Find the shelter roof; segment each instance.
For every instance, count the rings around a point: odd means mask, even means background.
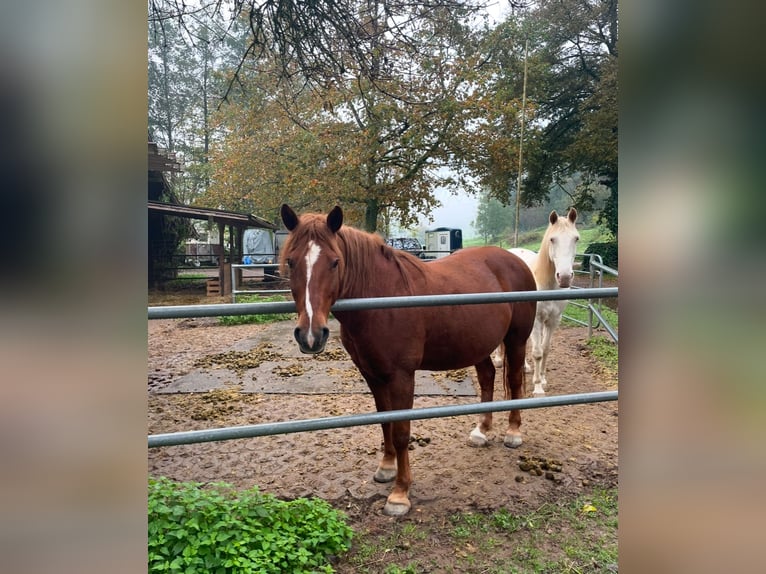
[[[148,201],[148,207],[149,211],[168,215],[216,222],[239,227],[249,227],[264,228],[274,230],[278,229],[278,227],[264,219],[251,214],[246,214],[209,208],[203,208],[153,201]]]

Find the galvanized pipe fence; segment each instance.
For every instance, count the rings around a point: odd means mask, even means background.
[[[584,309],[588,310],[588,321],[586,322],[564,314],[563,317],[579,325],[588,327],[588,338],[592,337],[593,329],[602,326],[607,332],[615,343],[618,343],[618,336],[616,327],[610,324],[605,318],[602,312],[603,308],[601,299],[600,298],[595,301],[591,299],[586,303],[579,303],[575,301],[571,301],[572,305]],[[589,266],[588,271],[575,270],[575,274],[584,275],[589,275],[589,288],[602,288],[604,274],[610,275],[616,278],[618,277],[618,271],[610,267],[603,264],[603,260],[599,254],[585,254],[583,255],[577,255],[577,258],[588,259]],[[576,286],[572,286],[572,289],[583,289]],[[594,323],[594,316],[596,320]]]
[[[414,296],[405,296],[374,298],[363,298],[339,300],[331,307],[331,312],[344,311],[429,306],[459,305],[547,300],[587,299],[617,297],[619,290],[615,287],[597,289],[555,290],[504,292]],[[243,303],[171,306],[156,306],[148,307],[148,319],[186,318],[260,314],[271,314],[297,312],[294,301],[283,302]]]
[[[206,430],[189,431],[152,435],[148,437],[148,448],[180,445],[283,434],[359,426],[408,420],[414,420],[502,411],[582,404],[617,400],[617,391],[598,392],[487,402],[475,404],[453,405],[330,417],[221,428]]]
[[[584,404],[618,400],[618,391],[598,392],[498,401],[461,405],[454,405],[292,421],[152,435],[147,438],[149,448],[301,432],[375,424],[405,420],[413,420],[513,410]],[[332,306],[331,311],[345,311],[403,307],[456,305],[546,300],[587,299],[618,297],[617,287],[580,289],[576,291],[564,290],[507,292],[351,299],[339,300]],[[296,312],[295,302],[279,302],[148,307],[148,319],[188,318],[233,315],[266,314]]]

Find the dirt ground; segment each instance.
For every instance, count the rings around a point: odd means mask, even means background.
[[[479,415],[422,420],[412,422],[411,462],[414,482],[411,491],[412,510],[406,520],[437,522],[460,510],[494,510],[505,507],[512,512],[525,512],[552,500],[566,500],[594,489],[618,484],[618,402],[526,410],[522,412],[524,443],[518,450],[505,448],[502,442],[507,415],[497,412],[489,446],[480,448],[469,446],[468,437]],[[375,483],[371,478],[382,450],[379,425],[151,449],[148,453],[148,471],[151,476],[163,475],[179,481],[228,482],[242,488],[256,485],[263,491],[288,499],[304,496],[322,497],[347,513],[354,528],[370,529],[388,519],[380,514],[391,485]],[[269,330],[269,325],[220,326],[215,318],[148,321],[148,434],[371,412],[375,410],[371,394],[264,394],[240,393],[235,380],[226,389],[194,394],[163,394],[155,392],[191,370],[200,358],[230,350],[237,342]],[[586,328],[564,326],[555,333],[548,374],[548,395],[600,391],[617,389],[615,377],[603,371],[585,347]],[[478,402],[478,397],[416,396],[414,408]],[[542,477],[521,469],[519,463],[536,458],[562,464]],[[277,353],[282,345],[296,345],[292,339],[284,338],[272,342]],[[495,397],[502,400],[502,384],[497,376]]]

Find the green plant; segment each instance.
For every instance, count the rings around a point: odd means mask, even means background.
[[[585,249],[585,253],[601,255],[602,263],[607,266],[617,269],[618,267],[618,241],[610,241],[608,242],[602,242],[592,243]],[[585,257],[582,268],[585,271],[589,271],[590,257]]]
[[[302,498],[285,502],[256,488],[240,491],[225,483],[217,483],[206,486],[194,482],[178,483],[162,477],[149,479],[148,508],[148,560],[150,572],[172,572],[225,574],[232,573],[333,572],[327,558],[346,552],[349,548],[353,533],[344,514],[334,509],[324,500]]]
[[[618,370],[618,347],[612,340],[600,336],[589,339],[586,343],[592,354],[609,370],[615,372]]]
[[[264,324],[295,319],[295,313],[272,313],[268,314],[220,316],[219,320],[220,324],[225,325],[236,325],[256,323],[257,324]],[[262,296],[245,295],[238,297],[238,303],[255,303],[278,302],[284,302],[290,300],[285,297],[280,295]]]

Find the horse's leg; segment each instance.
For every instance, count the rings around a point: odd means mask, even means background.
[[[561,321],[561,312],[557,314],[553,314],[549,317],[548,321],[543,330],[542,349],[543,352],[541,364],[540,382],[544,390],[547,386],[547,379],[546,375],[547,371],[547,360],[549,356],[551,346],[552,336]]]
[[[396,455],[397,470],[395,483],[382,512],[391,516],[402,516],[410,510],[409,490],[412,480],[409,458],[409,446],[411,423],[407,420],[391,423],[391,436]],[[395,380],[389,381],[388,385],[391,407],[395,410],[411,409],[413,405],[414,393],[414,372],[400,373]]]
[[[392,516],[402,516],[410,510],[409,489],[412,481],[409,458],[410,420],[382,424],[384,443],[384,454],[375,473],[374,478],[377,482],[388,482],[395,478],[395,483],[382,512]],[[378,411],[412,409],[414,397],[414,372],[398,374],[387,381],[380,381],[369,385],[373,393]]]
[[[503,364],[503,350],[502,344],[496,348],[493,352],[491,356],[492,362],[495,368],[501,368]]]
[[[525,373],[532,373],[533,371],[532,365],[529,361],[527,357],[527,353],[525,350],[525,354],[524,367]],[[527,343],[526,348],[531,350],[531,344],[528,339]]]
[[[542,350],[542,358],[540,364],[540,371],[539,382],[543,390],[547,387],[547,380],[546,376],[547,368],[547,359],[549,355],[552,335],[554,328],[549,324],[544,326],[541,346]]]
[[[526,341],[509,345],[510,341],[506,340],[506,361],[503,375],[504,379],[505,400],[514,400],[524,398],[524,375],[523,368],[526,351]],[[521,413],[519,409],[515,409],[509,412],[509,425],[504,438],[504,445],[510,448],[516,448],[522,444],[521,423]]]
[[[392,434],[392,423],[381,423],[383,437],[384,449],[383,455],[372,478],[377,482],[384,483],[392,481],[396,477],[397,469],[397,459]],[[377,411],[380,412],[391,410],[390,402],[387,390],[384,385],[369,385],[373,393]]]
[[[545,393],[542,382],[544,351],[543,346],[544,332],[545,328],[542,320],[536,316],[534,323],[533,329],[530,337],[532,349],[533,369],[533,376],[532,380],[534,387],[533,392],[533,396],[543,396]]]
[[[481,402],[488,402],[493,400],[494,384],[496,370],[493,359],[488,358],[475,365],[481,391]],[[483,446],[487,445],[487,440],[486,433],[491,429],[492,423],[492,413],[490,412],[481,415],[478,423],[469,436],[469,444],[476,446]]]

